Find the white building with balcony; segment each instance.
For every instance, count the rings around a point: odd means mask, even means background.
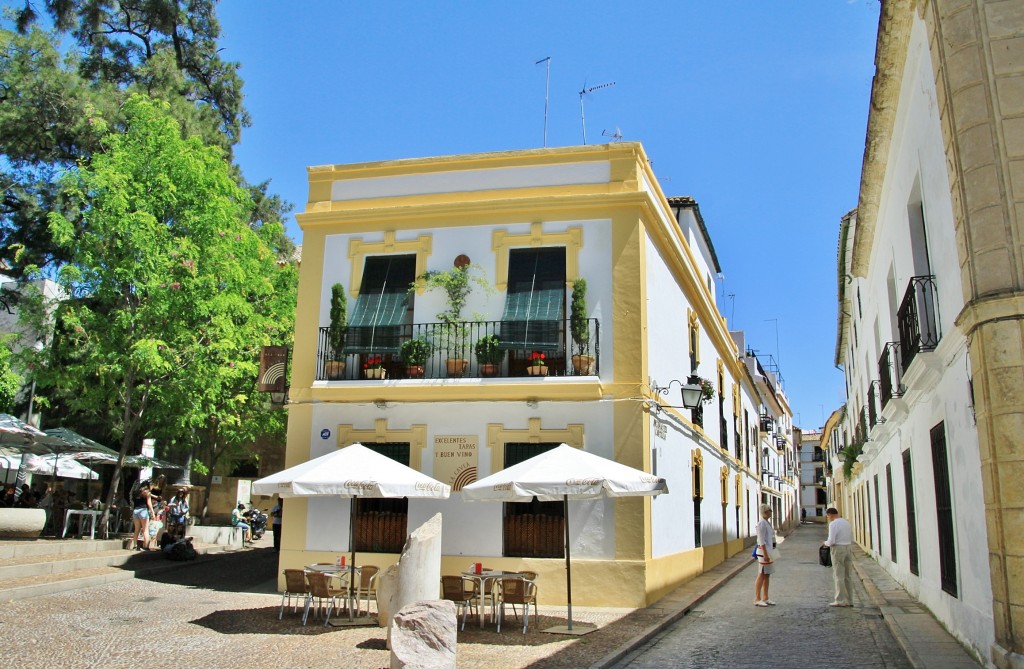
[[[795,479],[785,458],[792,446],[791,413],[781,389],[762,397],[771,380],[734,341],[715,303],[718,262],[700,211],[691,198],[665,198],[638,143],[611,144],[309,168],[310,202],[297,218],[304,231],[285,465],[291,466],[358,441],[453,486],[451,500],[367,500],[358,502],[358,561],[385,567],[396,559],[408,532],[439,511],[443,517],[443,573],[459,573],[468,563],[539,572],[541,603],[565,601],[562,504],[464,504],[460,487],[563,442],[667,478],[670,492],[655,498],[570,502],[574,602],[583,605],[643,606],[748,545],[763,495],[782,496]],[[326,499],[290,499],[285,509],[281,567],[297,567],[348,552],[349,501]],[[438,318],[450,305],[443,290],[408,290],[426,272],[449,272],[458,267],[486,280],[492,292],[472,284],[460,322]],[[331,335],[331,302],[333,293],[345,294],[349,317],[343,332]],[[707,401],[693,411],[682,406],[679,387],[695,383],[705,388]],[[570,315],[576,279],[587,281],[586,310],[576,328]],[[765,468],[776,477],[766,493],[761,478]],[[579,354],[592,356],[591,364],[573,365]]]

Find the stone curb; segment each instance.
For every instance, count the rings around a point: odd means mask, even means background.
[[[683,590],[688,586],[700,589],[680,599],[672,601],[670,607],[660,606],[656,603],[649,608],[665,608],[670,610],[665,617],[596,662],[590,665],[589,669],[608,669],[690,612],[697,605],[709,597],[734,577],[753,563],[745,547],[742,555],[734,556],[723,563],[683,585],[678,590]],[[696,581],[703,578],[710,582],[706,586]],[[671,593],[658,602],[664,602],[673,595]]]
[[[889,602],[868,575],[860,568],[860,560],[869,558],[855,552],[857,558],[853,560],[853,568],[873,606],[877,608],[882,614],[882,619],[903,651],[903,653],[913,669],[928,669],[921,660],[910,641],[903,632],[903,630],[891,616],[886,616],[885,612],[889,607]]]
[[[859,563],[863,559],[870,559],[863,555],[855,553],[856,557],[853,561],[854,569],[873,605],[883,612],[882,619],[898,644],[903,651],[913,669],[928,669],[917,654],[915,649],[894,618],[884,614],[884,610],[890,607],[888,602],[869,575],[862,569]]]

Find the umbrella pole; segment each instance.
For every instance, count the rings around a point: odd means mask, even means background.
[[[571,584],[570,547],[569,518],[568,495],[563,495],[563,510],[565,530],[565,550],[566,570],[567,592],[568,616],[568,623],[567,627],[570,632],[573,628],[571,593],[572,589]]]
[[[353,495],[351,503],[350,516],[350,577],[348,599],[349,619],[351,622],[353,618],[352,601],[352,594],[356,586],[355,537],[356,508],[358,500],[358,496]]]

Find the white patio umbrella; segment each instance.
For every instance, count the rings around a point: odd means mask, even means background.
[[[74,459],[66,455],[62,455],[51,458],[27,453],[19,455],[9,454],[4,456],[3,460],[13,469],[23,468],[26,472],[69,478],[96,480],[99,478],[98,474]]]
[[[562,500],[565,519],[565,559],[567,584],[568,624],[565,628],[557,627],[545,631],[574,633],[573,628],[571,594],[571,572],[568,499],[595,499],[605,497],[652,496],[669,492],[665,479],[564,444],[463,487],[461,491],[464,501],[531,502],[535,496],[539,501],[553,501]]]
[[[283,498],[295,497],[334,496],[352,499],[350,515],[350,539],[351,565],[355,568],[355,510],[357,498],[448,498],[451,491],[449,486],[379,453],[357,443],[253,482],[252,493],[269,496],[276,494]]]

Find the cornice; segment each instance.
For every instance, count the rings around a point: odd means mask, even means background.
[[[854,238],[851,271],[854,276],[866,276],[876,226],[882,187],[888,160],[899,97],[907,56],[907,51],[914,13],[914,0],[882,0],[875,59],[876,71],[873,80],[857,211],[857,224]]]

